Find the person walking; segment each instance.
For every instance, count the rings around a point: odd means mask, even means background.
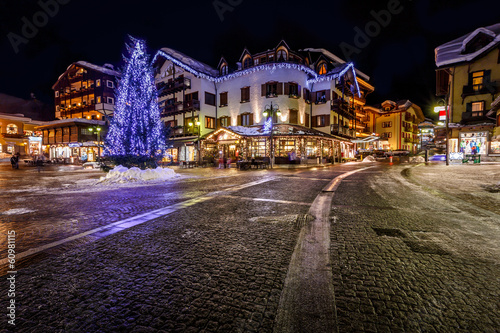
[[[44,156],[42,155],[38,155],[36,159],[36,164],[38,172],[39,174],[41,170],[42,170],[44,161]]]
[[[20,154],[18,153],[17,153],[13,155],[10,160],[11,164],[13,169],[19,169],[19,158]]]

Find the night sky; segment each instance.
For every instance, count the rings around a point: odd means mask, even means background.
[[[376,1],[275,1],[251,0],[163,1],[135,1],[59,0],[59,8],[48,6],[51,15],[42,14],[42,3],[53,4],[56,0],[29,1],[25,0],[0,0],[0,20],[1,32],[0,92],[28,99],[31,92],[44,102],[53,103],[52,85],[72,61],[84,60],[100,65],[107,63],[122,66],[121,59],[127,34],[146,39],[151,53],[162,47],[171,47],[216,68],[221,55],[234,67],[245,46],[254,54],[274,47],[283,38],[293,50],[311,47],[324,48],[345,59],[341,45],[360,46],[350,57],[357,68],[371,77],[370,83],[375,86],[375,92],[368,96],[368,104],[377,104],[386,99],[409,99],[422,107],[427,116],[435,100],[434,51],[435,47],[481,27],[500,22],[498,0],[459,1],[402,0]],[[355,42],[355,28],[366,32],[366,25],[375,19],[372,13],[387,9],[391,4],[396,10],[385,27],[371,31],[372,37],[362,45]],[[21,31],[26,22],[33,23],[38,22],[38,31]],[[19,36],[16,53],[9,37]],[[220,16],[213,3],[226,10]]]

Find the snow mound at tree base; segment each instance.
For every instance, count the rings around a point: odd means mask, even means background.
[[[371,162],[376,162],[376,160],[373,156],[369,155],[367,156],[361,161],[366,163]]]
[[[166,168],[157,167],[156,169],[150,169],[142,170],[136,167],[129,168],[119,165],[112,169],[106,176],[99,179],[98,183],[117,183],[140,182],[164,181],[180,177],[172,169]]]
[[[425,163],[425,158],[421,156],[413,156],[415,157],[410,157],[410,158],[409,162],[412,163]]]

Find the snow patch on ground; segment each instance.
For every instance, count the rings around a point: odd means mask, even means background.
[[[413,156],[415,157],[410,157],[409,162],[412,163],[423,163],[425,162],[425,158],[421,156]]]
[[[108,173],[105,177],[101,177],[97,183],[98,184],[110,184],[123,183],[136,182],[165,181],[180,177],[172,169],[168,168],[164,168],[158,167],[155,169],[150,169],[142,170],[136,167],[129,168],[119,165],[112,169]]]
[[[373,156],[369,155],[370,156],[367,156],[361,161],[366,163],[371,162],[376,162],[376,160]]]
[[[2,213],[4,215],[17,215],[29,213],[35,212],[35,210],[28,209],[24,208],[18,208],[14,209],[11,209]]]

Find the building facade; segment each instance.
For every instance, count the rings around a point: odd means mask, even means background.
[[[103,66],[99,66],[83,61],[79,61],[70,65],[64,73],[60,75],[57,81],[53,86],[55,102],[55,115],[58,119],[81,118],[97,120],[104,120],[113,114],[116,83],[116,79],[120,76],[120,73],[114,70],[112,65],[106,64]]]
[[[36,127],[45,123],[42,121],[38,121],[25,117],[21,114],[10,114],[0,113],[0,156],[9,156],[18,153],[22,156],[31,156],[40,154],[42,151],[42,132],[36,129]]]
[[[459,152],[466,154],[472,154],[477,153],[488,159],[499,159],[498,144],[494,143],[495,138],[499,121],[499,115],[491,111],[492,102],[499,96],[500,86],[500,23],[483,28],[479,28],[470,33],[445,44],[438,46],[435,51],[435,58],[437,67],[436,86],[436,95],[443,96],[449,105],[450,138],[449,145],[450,153]]]
[[[365,128],[372,133],[373,140],[361,140],[360,145],[363,150],[381,149],[382,150],[405,150],[411,153],[417,153],[419,142],[419,130],[418,125],[425,119],[420,107],[408,100],[394,101],[387,100],[379,105],[373,106],[365,106],[363,110],[365,114]]]
[[[51,160],[55,160],[66,163],[77,163],[89,161],[95,161],[102,155],[103,139],[105,137],[107,128],[105,121],[84,119],[80,118],[69,118],[50,122],[38,127],[37,130],[43,133],[43,145],[45,149],[44,153],[48,155]]]
[[[257,125],[263,126],[268,117],[263,114],[265,110],[280,110],[280,116],[273,112],[273,125],[288,124],[316,130],[330,136],[332,144],[331,156],[342,157],[353,156],[354,146],[350,140],[356,138],[357,110],[361,109],[365,102],[365,96],[374,89],[367,83],[369,77],[355,69],[351,63],[347,63],[324,49],[306,49],[299,51],[292,51],[285,42],[281,41],[275,48],[260,53],[252,53],[245,49],[234,67],[223,57],[216,68],[211,67],[172,49],[164,48],[157,52],[154,60],[156,73],[156,80],[163,109],[162,118],[173,130],[173,144],[170,152],[175,160],[183,161],[196,160],[202,157],[203,151],[197,142],[217,129],[238,126],[247,127]],[[216,150],[229,157],[236,154],[221,144]],[[278,147],[281,143],[277,141],[272,145]],[[294,149],[289,144],[289,150]]]

